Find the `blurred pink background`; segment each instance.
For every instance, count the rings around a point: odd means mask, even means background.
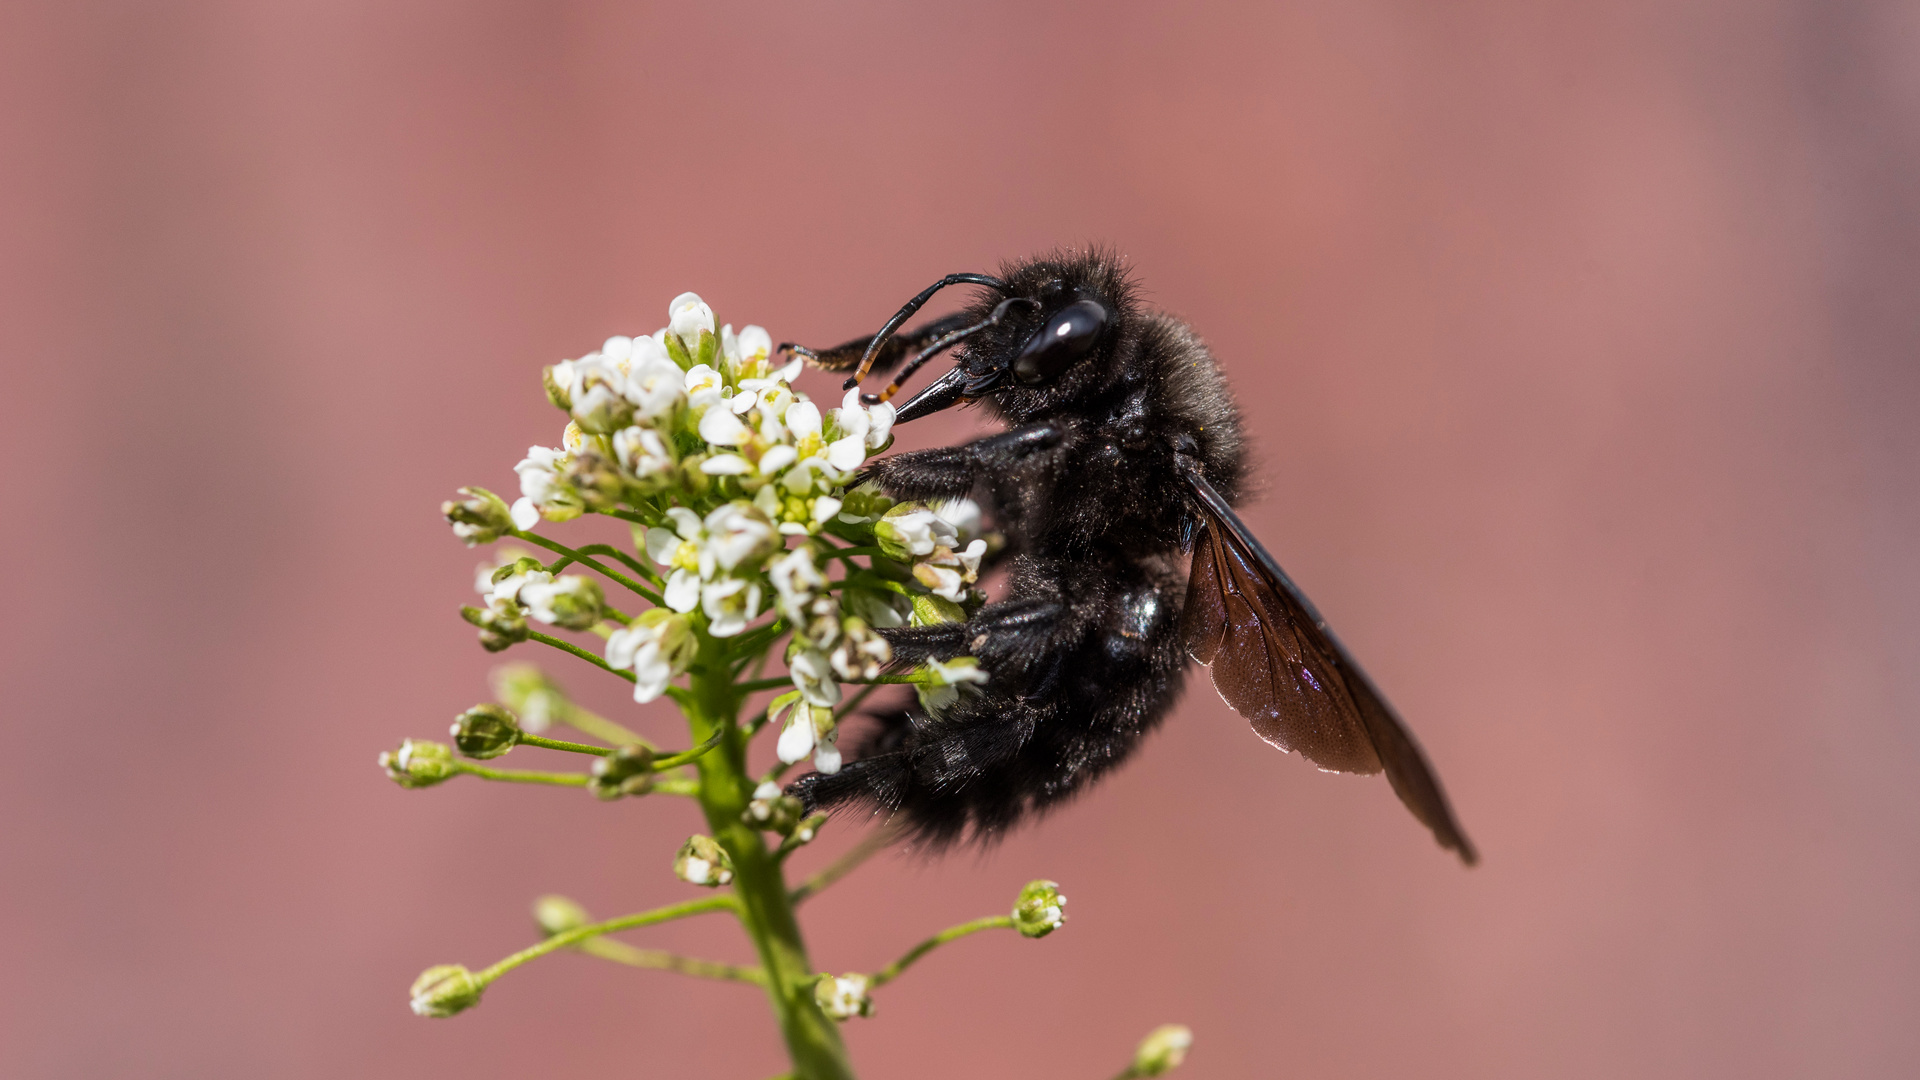
[[[434,510],[462,482],[512,489],[511,464],[560,428],[538,387],[538,366],[662,324],[670,297],[695,288],[728,320],[819,344],[868,330],[934,277],[1067,242],[1108,241],[1129,254],[1153,302],[1191,319],[1223,358],[1258,440],[1266,492],[1248,516],[1412,720],[1486,859],[1468,872],[1436,848],[1379,781],[1330,776],[1264,748],[1203,682],[1122,776],[991,853],[878,861],[805,912],[815,959],[837,971],[876,968],[930,929],[1004,908],[1029,877],[1063,881],[1073,921],[1044,943],[992,934],[935,954],[845,1032],[868,1077],[1108,1077],[1157,1022],[1195,1028],[1188,1077],[1893,1077],[1920,1073],[1920,424],[1920,9],[1910,3],[1321,3],[1121,5],[11,4],[0,15],[0,253],[8,574],[0,808],[0,1074],[23,1077],[768,1076],[784,1061],[757,992],[560,955],[516,971],[457,1020],[411,1017],[405,988],[430,963],[486,964],[535,939],[527,903],[557,890],[608,916],[686,896],[668,857],[695,824],[691,806],[462,782],[406,793],[381,778],[373,757],[485,696],[490,659],[455,615],[475,564]],[[714,920],[634,935],[634,941],[744,959],[731,929]],[[566,682],[666,740],[677,721],[565,666]],[[972,418],[907,429],[905,447],[961,437]],[[849,842],[839,827],[800,868]]]

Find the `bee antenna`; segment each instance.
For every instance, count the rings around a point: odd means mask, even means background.
[[[932,357],[976,333],[999,324],[1014,304],[1026,304],[1039,308],[1039,301],[1026,297],[1012,297],[1003,301],[982,321],[943,336],[915,355],[896,375],[889,385],[878,395],[862,394],[862,403],[870,406],[889,401],[912,375]]]
[[[892,317],[874,337],[867,348],[856,371],[843,385],[843,389],[854,389],[870,371],[878,351],[899,326],[916,312],[939,290],[955,284],[974,284],[986,286],[1005,293],[1007,286],[1002,280],[984,274],[957,273],[946,276],[924,290],[909,301]]]

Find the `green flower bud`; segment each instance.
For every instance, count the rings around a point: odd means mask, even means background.
[[[644,746],[624,746],[594,762],[588,788],[596,797],[605,800],[645,794],[652,789],[655,754]]]
[[[443,782],[459,773],[451,749],[444,744],[423,740],[405,739],[397,752],[382,752],[377,761],[391,779],[404,788],[412,789],[432,786]]]
[[[1145,1078],[1162,1076],[1181,1066],[1193,1040],[1192,1031],[1184,1025],[1164,1025],[1155,1029],[1140,1043],[1129,1075]]]
[[[876,1008],[870,994],[871,985],[869,976],[861,974],[851,974],[842,976],[822,975],[815,984],[815,1001],[827,1016],[839,1022],[856,1017],[872,1017]]]
[[[966,612],[959,604],[938,596],[917,594],[911,597],[912,611],[909,624],[916,627],[937,625],[966,621]]]
[[[710,887],[726,885],[733,879],[732,860],[723,847],[710,837],[696,833],[688,839],[678,851],[673,866],[676,876],[692,884]]]
[[[546,895],[538,898],[533,905],[533,915],[536,922],[545,934],[550,936],[578,928],[594,921],[581,905],[566,897],[557,895]]]
[[[518,716],[521,730],[531,734],[538,734],[548,729],[554,721],[563,719],[569,703],[563,691],[534,664],[505,664],[491,672],[490,680],[497,698]]]
[[[513,714],[499,705],[481,704],[459,714],[450,730],[457,750],[463,755],[478,759],[488,759],[508,753],[519,740],[520,728]]]
[[[484,488],[464,487],[457,490],[467,498],[460,500],[443,502],[441,512],[453,528],[454,534],[470,547],[491,542],[512,531],[513,527],[508,507],[500,498]]]
[[[504,580],[515,575],[545,572],[545,564],[530,555],[524,555],[498,567],[492,572],[490,580],[493,584],[497,585]]]
[[[438,965],[423,972],[414,982],[410,991],[412,1012],[427,1017],[450,1017],[478,1003],[485,986],[462,965]]]
[[[516,604],[491,604],[485,609],[468,606],[462,607],[461,614],[464,619],[479,628],[478,639],[488,652],[499,652],[527,639],[529,631],[525,615]]]
[[[768,781],[758,785],[742,818],[748,825],[784,836],[791,834],[800,823],[804,814],[803,805],[800,800],[784,794],[778,783]]]
[[[891,507],[873,527],[877,543],[889,557],[901,561],[932,554],[937,546],[950,546],[957,541],[957,535],[952,526],[936,515],[922,503],[908,502]]]
[[[1012,914],[1016,928],[1021,934],[1030,938],[1044,937],[1062,926],[1065,920],[1066,898],[1059,894],[1057,882],[1045,880],[1035,880],[1026,885],[1020,893]]]
[[[572,405],[570,394],[555,378],[553,366],[547,366],[542,369],[542,381],[544,390],[550,402],[558,408],[565,411],[571,411]]]

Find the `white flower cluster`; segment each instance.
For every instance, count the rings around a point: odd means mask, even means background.
[[[462,540],[481,542],[592,512],[609,512],[632,523],[635,543],[658,574],[633,557],[617,556],[633,574],[659,583],[659,605],[630,618],[607,606],[599,582],[577,574],[555,575],[532,556],[516,553],[476,582],[487,608],[468,612],[487,648],[497,650],[527,638],[526,619],[600,633],[608,666],[632,674],[636,701],[653,701],[694,664],[703,640],[737,638],[777,617],[792,632],[785,658],[795,692],[783,698],[779,757],[790,764],[810,757],[821,772],[839,770],[833,710],[842,703],[842,682],[873,682],[893,659],[881,629],[964,618],[987,546],[977,533],[980,510],[965,499],[933,508],[846,488],[869,457],[888,446],[895,415],[892,405],[862,406],[857,388],[825,412],[792,386],[802,362],[774,367],[772,337],[759,326],[721,326],[700,296],[685,292],[668,306],[668,325],[648,336],[608,338],[597,352],[552,365],[543,372],[547,396],[570,415],[558,447],[534,446],[516,466],[521,496],[510,505],[476,488],[442,508]],[[916,681],[929,705],[941,706],[986,675],[964,658],[926,667]],[[881,552],[870,569],[848,562],[845,578],[833,578],[834,550],[845,543]]]

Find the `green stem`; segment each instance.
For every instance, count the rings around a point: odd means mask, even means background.
[[[732,684],[723,642],[701,634],[701,656],[691,684],[693,702],[686,712],[693,739],[703,742],[719,731],[726,736],[718,748],[698,759],[702,806],[714,838],[727,849],[733,861],[736,914],[755,946],[767,977],[767,994],[780,1026],[798,1077],[808,1080],[851,1080],[852,1071],[836,1024],[822,1013],[813,997],[815,974],[790,903],[781,869],[759,833],[742,820],[755,782],[746,771],[746,738],[735,720],[744,692]]]
[[[516,744],[562,751],[603,756],[610,755],[614,751],[610,748],[551,739],[522,732],[516,738]]]
[[[765,987],[767,983],[765,972],[756,967],[746,967],[687,957],[660,950],[638,948],[622,942],[595,937],[577,944],[577,951],[633,967],[672,971],[697,977],[743,982]]]
[[[529,630],[528,639],[565,651],[589,662],[630,682],[636,682],[637,678],[633,673],[614,668],[601,657],[569,642],[535,631]]]
[[[654,924],[705,912],[731,909],[737,906],[733,896],[721,895],[698,899],[574,928],[551,936],[543,941],[511,955],[475,974],[475,978],[484,987],[506,972],[529,961],[602,934]]]
[[[572,559],[581,565],[589,567],[646,599],[657,606],[662,603],[660,595],[621,573],[599,562],[582,552],[548,539],[535,533],[515,530],[511,535]]]
[[[463,763],[456,763],[457,770],[462,773],[493,781],[540,784],[560,786],[585,787],[590,779],[586,774],[495,769]]]
[[[724,737],[726,731],[722,730],[717,731],[704,742],[686,751],[655,760],[653,767],[657,771],[673,768],[695,761],[718,745]]]
[[[898,959],[872,976],[870,985],[877,988],[891,981],[924,956],[939,946],[983,930],[1014,926],[1014,921],[1010,914],[986,917],[946,929],[919,943]]]

